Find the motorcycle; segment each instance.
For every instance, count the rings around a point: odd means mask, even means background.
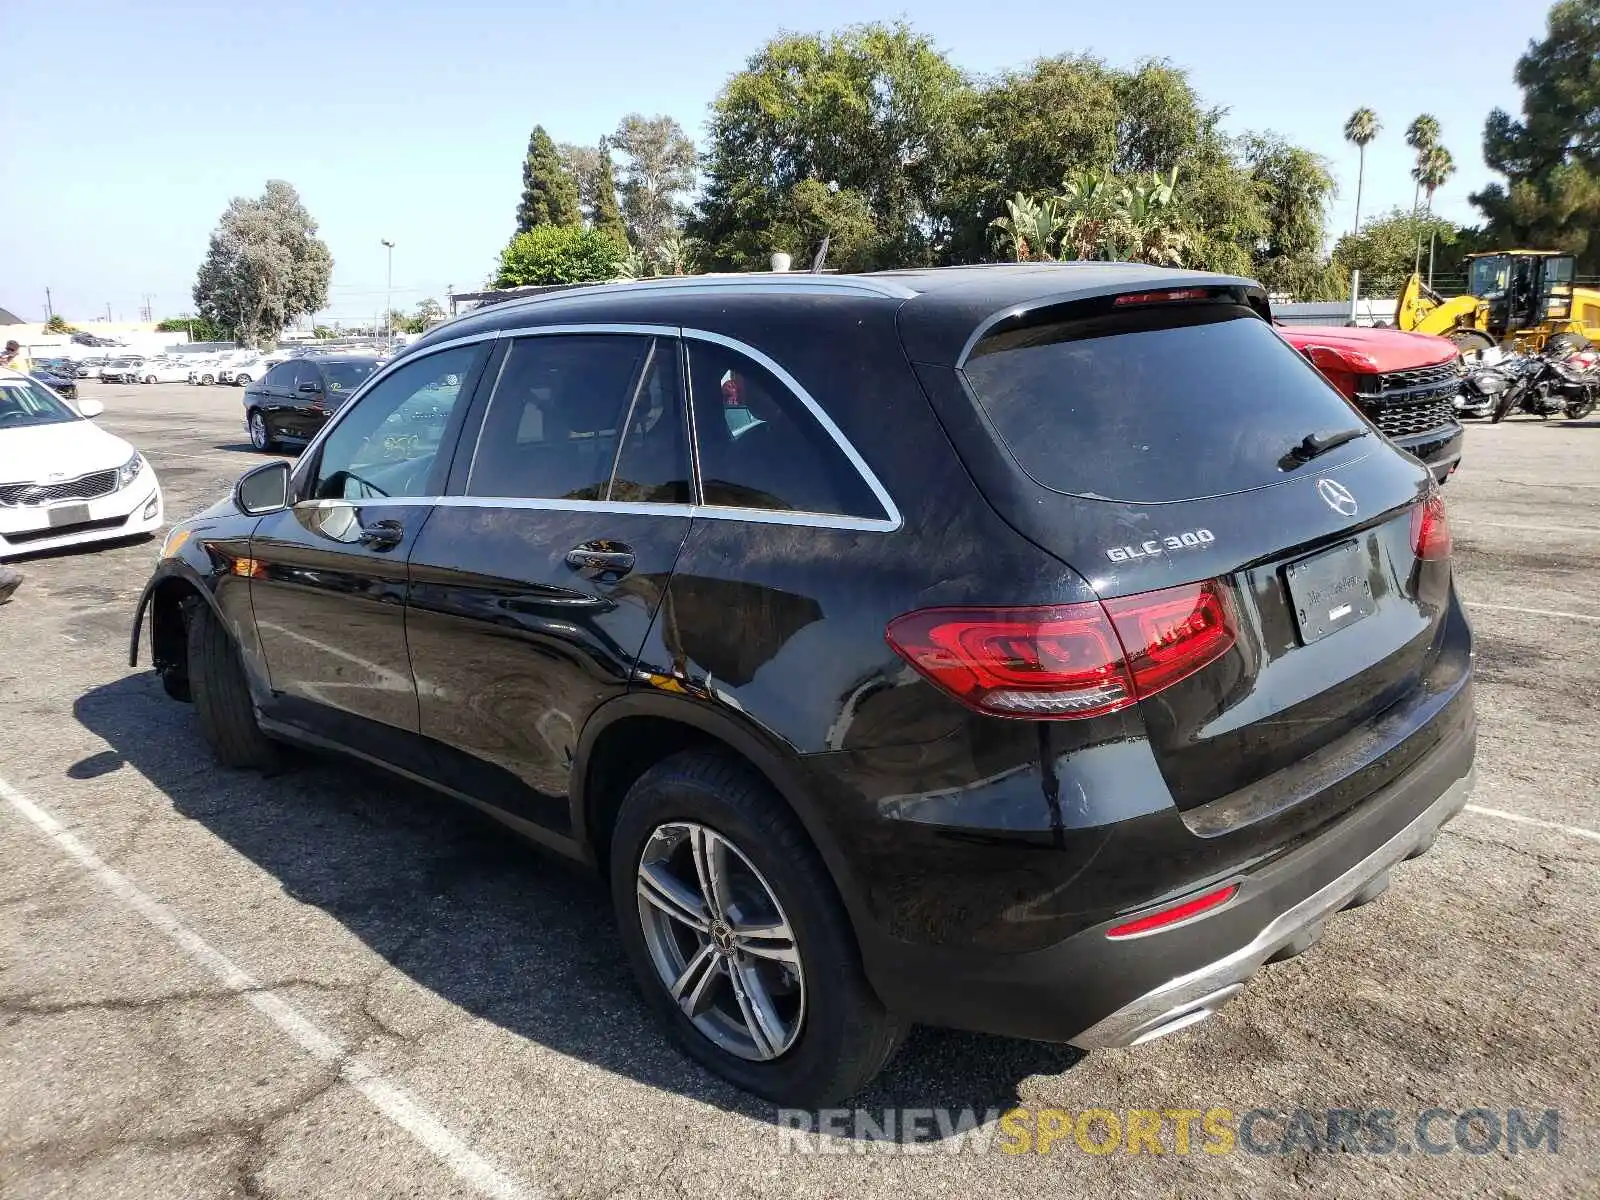
[[[1498,423],[1514,411],[1522,411],[1546,420],[1555,415],[1574,420],[1587,416],[1600,401],[1600,369],[1575,366],[1553,356],[1519,354],[1509,356],[1496,367],[1483,371],[1498,371],[1504,375],[1504,385],[1498,387],[1490,414],[1491,423]],[[1478,387],[1496,388],[1494,381],[1479,380]],[[1469,385],[1478,371],[1468,376]]]
[[[1572,354],[1565,359],[1552,364],[1553,382],[1556,393],[1562,401],[1566,418],[1570,420],[1580,420],[1592,413],[1600,401],[1600,357],[1591,352]]]
[[[1485,418],[1490,416],[1502,394],[1513,385],[1512,375],[1496,366],[1472,368],[1464,378],[1460,389],[1454,398],[1454,407],[1458,418]]]

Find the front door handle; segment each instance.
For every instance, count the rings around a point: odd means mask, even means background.
[[[359,541],[364,545],[375,550],[388,550],[399,544],[404,539],[404,528],[399,521],[392,519],[384,519],[362,526]]]
[[[635,557],[631,547],[619,542],[603,540],[594,540],[582,544],[568,551],[564,558],[567,564],[576,570],[620,578],[630,572],[635,564]]]

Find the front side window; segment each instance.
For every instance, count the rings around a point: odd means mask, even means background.
[[[703,500],[705,505],[883,519],[884,509],[854,465],[797,395],[768,370],[742,353],[716,343],[690,341],[688,354],[690,385],[701,466]]]
[[[443,489],[438,475],[449,465],[437,460],[452,413],[484,351],[481,345],[448,349],[406,363],[365,393],[322,443],[310,498],[351,500],[432,495]]]
[[[466,489],[468,495],[483,497],[685,503],[689,500],[689,478],[678,383],[677,351],[673,339],[613,334],[525,336],[509,346],[486,413]]]

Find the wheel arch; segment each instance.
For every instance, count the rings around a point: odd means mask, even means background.
[[[832,876],[859,945],[867,917],[858,879],[813,794],[803,785],[804,771],[796,768],[797,755],[747,720],[728,715],[690,698],[651,692],[633,692],[608,702],[594,713],[584,727],[575,750],[570,774],[574,834],[582,857],[596,864],[605,878],[611,828],[628,789],[649,767],[682,750],[704,748],[735,758],[762,778],[794,813]]]

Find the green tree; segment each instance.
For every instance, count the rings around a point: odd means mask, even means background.
[[[1502,247],[1519,246],[1563,250],[1578,256],[1580,273],[1600,273],[1600,0],[1560,0],[1548,12],[1546,37],[1530,44],[1515,66],[1515,80],[1524,95],[1520,120],[1497,108],[1487,119],[1483,142],[1485,162],[1507,180],[1491,184],[1470,198],[1486,217],[1490,241]]]
[[[628,232],[618,204],[615,164],[611,156],[607,137],[602,137],[595,147],[564,144],[559,148],[563,162],[578,184],[581,211],[589,227],[609,233],[622,247],[627,245]]]
[[[1441,247],[1455,247],[1469,232],[1449,221],[1396,207],[1386,214],[1370,220],[1359,232],[1343,235],[1334,246],[1333,259],[1343,275],[1354,269],[1362,272],[1361,292],[1365,295],[1395,294],[1414,267],[1415,246],[1435,241]]]
[[[1365,150],[1383,128],[1373,109],[1364,106],[1355,110],[1346,122],[1343,131],[1345,140],[1358,147],[1358,181],[1355,202],[1355,214],[1351,232],[1359,231],[1361,225],[1360,216],[1364,177]]]
[[[423,332],[430,326],[444,320],[448,315],[438,300],[430,297],[419,302],[411,319],[416,327],[415,332]]]
[[[291,320],[325,307],[333,260],[325,243],[316,236],[317,228],[292,185],[273,179],[258,199],[235,198],[224,212],[212,236],[192,293],[201,317],[217,326],[231,331],[242,345],[270,344]]]
[[[76,327],[72,326],[61,314],[52,314],[42,326],[42,332],[52,334],[68,334],[76,332]]]
[[[624,117],[605,145],[622,154],[620,215],[625,227],[625,238],[648,257],[655,258],[666,239],[682,230],[687,213],[685,198],[694,185],[697,160],[695,146],[675,120],[666,116],[646,117],[636,112]],[[602,212],[603,193],[596,206],[596,227],[605,228],[615,225],[617,210],[614,192],[609,212]]]
[[[201,342],[234,340],[234,334],[232,330],[202,317],[185,316],[165,319],[156,324],[156,331],[169,333],[178,332],[187,333],[191,341]]]
[[[1276,134],[1250,134],[1241,139],[1241,149],[1263,207],[1267,229],[1254,248],[1251,273],[1271,291],[1286,293],[1300,300],[1338,299],[1348,292],[1341,272],[1323,256],[1328,205],[1336,189],[1326,161],[1308,150],[1290,144]]]
[[[516,215],[516,232],[521,234],[541,225],[567,226],[580,224],[582,218],[578,184],[562,161],[555,144],[540,124],[531,132],[522,171],[523,189]]]
[[[828,205],[837,212],[856,208],[857,198],[874,227],[851,254],[830,248],[830,262],[842,269],[933,263],[943,240],[941,192],[951,171],[970,92],[960,72],[923,36],[899,23],[853,26],[829,35],[783,34],[766,43],[728,83],[712,104],[701,205],[689,231],[705,244],[711,263],[722,268],[763,269],[772,251],[804,252],[781,241],[793,233],[796,209],[822,197],[795,193],[806,180],[837,190]],[[982,246],[988,215],[975,212]]]
[[[1405,137],[1406,143],[1415,153],[1416,164],[1411,172],[1415,182],[1414,192],[1413,209],[1418,208],[1420,203],[1421,186],[1417,171],[1429,151],[1438,143],[1441,132],[1440,124],[1434,116],[1424,113],[1415,118],[1408,126]]]
[[[492,284],[497,287],[509,287],[602,281],[618,277],[624,253],[610,236],[600,231],[576,226],[542,225],[514,237],[501,253],[498,269]]]

